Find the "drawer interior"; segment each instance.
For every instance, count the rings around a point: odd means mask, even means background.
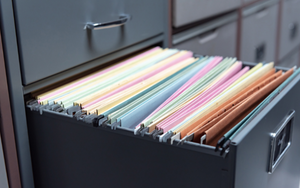
[[[119,129],[136,135],[137,128],[136,126],[141,122],[162,103],[178,89],[179,85],[184,83],[178,82],[177,86],[168,87],[169,89],[161,93],[159,98],[154,97],[154,98],[147,100],[136,106],[133,106],[133,112],[131,109],[129,115],[126,111],[122,112],[125,109],[133,105],[144,97],[150,97],[146,93],[142,95],[135,101],[131,102],[121,103],[122,107],[116,106],[106,112],[93,111],[86,110],[91,102],[78,103],[72,102],[74,103],[66,102],[62,103],[60,98],[57,102],[55,96],[54,98],[44,89],[34,92],[26,97],[28,108],[34,111],[38,111],[42,116],[44,112],[60,115],[59,116],[69,117],[70,119],[80,121],[87,124],[87,126],[94,127],[108,127],[111,129]],[[191,144],[197,147],[204,147],[212,151],[215,150],[213,146],[204,145],[197,143],[190,142],[189,140],[180,140],[180,138],[175,135],[171,139],[166,142],[173,144],[174,139],[177,142]],[[86,95],[91,95],[84,92],[80,91],[82,86],[76,84],[78,80],[73,80],[70,84],[75,86],[79,88],[78,97],[74,95],[71,100],[79,100]],[[149,137],[158,138],[161,143],[164,135],[159,134],[157,135],[153,135],[152,131],[147,131],[140,135],[142,136],[146,135]],[[54,85],[48,89],[59,88],[54,90],[54,94],[58,92],[62,92],[68,94],[68,90],[64,91],[65,89],[62,90],[60,86]],[[160,48],[156,47],[142,53],[135,57],[138,57],[148,53],[156,53],[155,51]],[[249,63],[244,63],[243,68],[249,67],[252,68],[257,64]],[[156,90],[150,89],[160,86],[156,84],[144,91],[147,92],[151,92]],[[102,88],[102,82],[96,83],[95,88]],[[92,78],[93,76],[82,77],[85,79]],[[37,101],[31,97],[33,96],[37,96]],[[118,111],[123,110],[117,113],[119,115],[113,115]],[[133,114],[139,114],[136,116],[132,117]],[[114,120],[113,116],[116,116],[117,119]],[[98,72],[92,74],[92,75],[99,74]],[[194,55],[198,58],[202,56]],[[118,64],[114,64],[113,66],[118,66]],[[85,99],[88,101],[91,99],[87,98]],[[69,82],[61,82],[63,84]],[[116,108],[120,110],[112,110]],[[166,51],[161,53],[162,54],[168,51]],[[157,84],[163,83],[162,81]],[[286,72],[286,69],[282,70]],[[148,106],[146,108],[142,106]],[[101,91],[106,91],[102,89]],[[128,60],[123,62],[130,61]]]

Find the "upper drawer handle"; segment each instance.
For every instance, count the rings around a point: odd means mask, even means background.
[[[127,14],[122,14],[124,15],[120,15],[119,19],[114,21],[105,22],[101,23],[96,23],[90,22],[85,25],[84,29],[96,30],[101,29],[111,28],[114,27],[121,26],[128,22],[131,18],[131,16]]]

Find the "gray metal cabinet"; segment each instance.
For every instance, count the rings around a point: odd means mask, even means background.
[[[271,62],[275,60],[276,41],[278,10],[278,3],[273,1],[269,1],[272,5],[265,4],[259,5],[255,7],[252,7],[244,11],[244,15],[242,23],[241,40],[241,53],[240,57],[243,61],[256,62],[264,62],[262,61]]]
[[[134,136],[132,130],[118,128],[114,130],[101,127],[96,128],[75,119],[49,112],[40,113],[27,109],[27,121],[17,121],[16,125],[24,129],[29,128],[31,151],[36,187],[43,187],[118,187],[122,186],[141,187],[200,187],[239,187],[244,188],[263,187],[296,187],[300,173],[297,164],[299,160],[299,128],[298,117],[299,105],[292,100],[298,96],[300,85],[300,76],[286,87],[233,141],[229,152],[226,157],[222,157],[211,147],[189,142],[176,146],[177,140],[173,146],[167,144],[163,144],[149,137],[140,137]],[[47,3],[35,0],[28,2],[20,0],[14,0],[14,12],[22,77],[24,86],[75,67],[82,68],[82,64],[109,54],[122,56],[121,50],[127,49],[141,42],[163,33],[164,23],[164,8],[162,0],[112,0],[108,1],[100,0],[49,1]],[[186,32],[180,33],[173,37],[173,44],[179,48],[189,49],[204,55],[213,55],[234,56],[236,41],[236,23],[237,15],[232,15],[224,19],[194,28]],[[294,143],[289,151],[272,176],[267,173],[268,161],[267,161],[270,148],[269,135],[290,109],[295,109],[297,113],[293,135]],[[204,8],[201,12],[200,8],[207,7],[209,3],[218,1],[207,0],[205,4],[198,5],[197,14],[194,18],[181,22],[182,25],[213,15],[236,8],[241,1],[233,0],[224,2],[219,0],[220,7],[212,7],[218,10]],[[121,14],[130,14],[133,20],[120,27],[91,31],[84,29],[87,22],[102,22],[118,19]],[[13,108],[25,110],[14,104],[23,104],[24,95],[19,91],[11,90],[12,101],[22,101],[13,104]],[[280,177],[290,180],[283,182]],[[7,59],[14,55],[6,54]],[[189,45],[181,47],[186,41]],[[198,47],[201,42],[204,47]],[[142,50],[136,46],[136,50]],[[13,73],[19,73],[19,69]],[[13,46],[17,45],[7,42]],[[158,175],[153,178],[153,174]]]
[[[236,43],[237,27],[236,14],[230,14],[230,15],[217,19],[205,24],[196,27],[190,30],[174,35],[173,40],[174,47],[180,49],[190,50],[198,54],[205,55],[216,55],[234,57],[236,52]],[[188,39],[187,36],[192,36]]]
[[[280,43],[279,60],[281,60],[297,46],[300,44],[300,18],[299,14],[300,6],[300,0],[284,0],[283,2],[281,22],[280,33]]]
[[[100,0],[75,0],[71,2],[66,0],[54,0],[45,2],[37,0],[26,2],[22,0],[14,0],[15,6],[16,23],[21,60],[21,64],[23,84],[26,85],[71,68],[94,59],[137,43],[163,33],[164,13],[164,2],[160,0],[138,0],[112,0],[108,1]],[[100,23],[117,20],[124,14],[129,14],[132,19],[122,26],[106,29],[94,30],[84,29],[88,22],[96,23]]]
[[[227,1],[221,0],[174,0],[173,3],[173,26],[175,27],[179,27],[202,19],[232,10],[236,9],[237,8],[241,5],[241,0],[225,0]]]

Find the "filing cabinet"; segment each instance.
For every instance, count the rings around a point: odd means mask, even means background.
[[[279,60],[281,60],[286,57],[288,53],[290,53],[294,48],[300,44],[300,18],[299,14],[300,6],[300,0],[283,0],[282,5],[282,13],[280,31],[280,41]]]
[[[300,131],[298,114],[300,107],[293,99],[298,97],[300,90],[300,76],[296,78],[242,130],[232,143],[229,151],[225,157],[214,151],[213,147],[200,145],[199,143],[186,142],[181,145],[176,139],[173,146],[149,137],[134,136],[133,131],[125,128],[110,129],[101,127],[97,128],[68,116],[47,112],[42,113],[24,107],[24,102],[27,100],[30,86],[41,89],[46,85],[43,80],[47,79],[54,83],[67,71],[74,76],[73,68],[81,69],[91,61],[100,58],[102,63],[106,63],[101,58],[110,55],[116,57],[126,56],[126,50],[137,51],[144,49],[138,44],[149,40],[153,37],[164,34],[164,6],[162,0],[142,1],[125,0],[97,1],[55,1],[47,2],[14,0],[14,8],[7,6],[11,1],[1,0],[1,30],[4,43],[7,68],[12,106],[15,113],[14,120],[24,188],[32,188],[29,180],[31,167],[26,162],[33,162],[35,186],[39,188],[48,187],[90,187],[155,187],[229,187],[245,188],[262,187],[279,188],[283,187],[296,188],[299,183],[299,169],[297,165],[300,152]],[[175,48],[191,50],[202,55],[236,56],[237,13],[233,12],[221,18],[174,35],[173,42]],[[190,5],[185,1],[175,2],[174,26],[179,27],[213,15],[236,9],[241,4],[241,0],[218,1],[218,6],[209,5],[214,1],[194,1],[197,6]],[[296,111],[293,133],[293,144],[273,174],[268,174],[270,147],[270,134],[281,122],[292,108]],[[85,29],[85,24],[119,20],[114,24],[121,24],[128,19],[124,26],[102,30]],[[192,7],[195,14],[191,18],[180,15],[179,5]],[[24,157],[26,143],[27,127],[29,132],[31,158]],[[200,11],[199,8],[211,6]],[[162,39],[157,44],[163,45]]]
[[[229,11],[236,9],[240,6],[241,6],[241,0],[229,0],[225,1],[221,0],[200,0],[202,1],[196,0],[174,0],[173,3],[173,25],[174,27],[178,27],[183,26],[190,23],[213,16]]]
[[[277,27],[278,9],[278,1],[266,1],[255,5],[248,8],[244,10],[243,14],[243,18],[241,32],[241,53],[240,58],[245,61],[254,62],[271,62],[275,60],[276,42]]]
[[[237,14],[233,13],[221,18],[217,19],[183,32],[173,35],[173,44],[175,48],[182,49],[190,50],[196,53],[203,55],[216,55],[234,57],[236,52],[236,45],[237,23]]]
[[[138,1],[132,0],[119,1],[119,0],[104,1],[88,0],[90,1],[76,0],[71,3],[65,0],[63,1],[50,1],[46,3],[38,0],[27,2],[20,0],[15,0],[16,25],[18,36],[23,84],[26,85],[61,72],[105,55],[119,50],[163,33],[164,13],[164,2],[160,0],[142,0]],[[107,23],[113,21],[120,21],[125,25],[108,29],[102,29],[98,27],[93,29],[86,28],[87,23],[94,24],[101,23],[101,26],[107,26]],[[116,22],[115,25],[121,24]]]

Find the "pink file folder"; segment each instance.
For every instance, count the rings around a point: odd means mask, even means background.
[[[224,83],[224,81],[215,84],[210,88],[185,106],[176,112],[160,123],[156,126],[160,129],[163,129],[164,132],[168,131],[182,121],[200,107],[207,103],[219,94],[233,83],[244,74],[249,70],[249,67],[246,67],[238,73],[236,75],[229,79]],[[227,76],[223,76],[227,78],[229,77]]]

